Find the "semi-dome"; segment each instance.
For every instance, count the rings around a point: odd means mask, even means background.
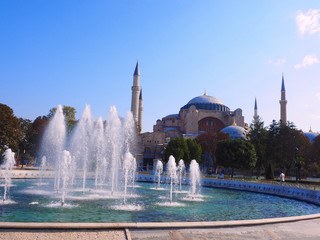
[[[303,134],[308,137],[308,138],[311,143],[315,141],[314,140],[319,134],[320,136],[320,133],[314,132],[304,132]]]
[[[235,126],[231,125],[233,126],[228,126],[222,129],[221,132],[226,133],[224,134],[229,134],[229,137],[234,140],[235,139],[242,139],[247,140],[247,130],[242,127],[238,126]]]
[[[230,109],[226,106],[218,99],[214,97],[204,94],[204,95],[196,97],[192,99],[184,106],[180,109],[187,109],[193,105],[198,109],[211,110],[226,111],[230,111]]]

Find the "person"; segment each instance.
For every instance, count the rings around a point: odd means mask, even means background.
[[[222,179],[224,178],[224,170],[222,170],[220,175],[219,178]]]
[[[280,175],[280,181],[282,184],[285,180],[285,175],[281,170]]]

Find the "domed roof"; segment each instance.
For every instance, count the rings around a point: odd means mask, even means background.
[[[304,132],[303,134],[309,138],[310,142],[314,142],[314,139],[319,135],[320,135],[319,133],[315,132]]]
[[[201,95],[203,96],[199,96],[194,98],[190,100],[187,104],[198,104],[200,103],[211,104],[209,103],[214,104],[219,104],[224,105],[220,100],[214,97],[206,95]]]
[[[222,129],[221,132],[226,133],[224,134],[229,134],[229,137],[234,140],[235,139],[242,139],[247,140],[247,130],[242,127],[238,126],[235,126],[231,125],[233,126],[228,126]]]
[[[192,99],[184,106],[180,109],[187,109],[193,105],[198,109],[208,110],[225,111],[230,111],[230,109],[226,106],[218,99],[214,97],[204,94],[204,95],[196,97]]]

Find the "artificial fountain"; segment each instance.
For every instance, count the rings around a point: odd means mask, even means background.
[[[81,181],[83,194],[92,190],[87,187],[87,179],[94,174],[95,184],[95,189],[101,188],[104,190],[109,190],[110,195],[123,195],[124,203],[126,204],[127,187],[129,179],[134,186],[134,180],[136,168],[136,164],[135,159],[130,152],[133,148],[134,136],[134,122],[131,112],[127,114],[126,120],[121,120],[118,115],[115,107],[110,107],[106,123],[100,118],[94,123],[91,114],[90,105],[86,106],[80,119],[71,136],[67,136],[65,121],[61,105],[59,105],[53,118],[50,122],[44,136],[41,154],[46,163],[54,166],[55,176],[54,187],[57,193],[61,194],[61,205],[64,205],[67,193],[74,187],[75,183]]]
[[[190,195],[192,199],[194,199],[197,193],[197,189],[200,189],[201,183],[201,175],[199,165],[196,161],[197,160],[192,160],[190,166],[190,187],[191,185],[190,191]]]
[[[156,174],[158,183],[157,188],[157,189],[161,189],[160,188],[161,175],[163,172],[163,165],[162,161],[158,159],[156,165]]]
[[[3,203],[6,203],[7,199],[7,195],[9,191],[11,184],[11,179],[12,181],[11,174],[12,170],[15,163],[14,154],[10,148],[6,150],[4,154],[4,158],[5,162],[4,163],[5,168],[4,181],[5,179],[4,186]]]
[[[152,190],[152,183],[137,183],[138,187],[134,187],[135,170],[136,164],[133,155],[134,131],[132,115],[129,113],[126,119],[120,119],[117,115],[116,109],[112,107],[105,122],[100,117],[96,122],[92,121],[90,109],[87,105],[83,115],[83,126],[87,126],[91,131],[83,130],[79,122],[73,133],[68,137],[65,131],[65,124],[60,105],[46,132],[41,157],[45,156],[45,166],[52,166],[55,173],[55,180],[47,179],[45,172],[41,175],[47,184],[41,184],[41,192],[37,181],[31,180],[15,181],[12,188],[14,201],[20,204],[6,205],[0,220],[10,221],[69,222],[94,222],[189,221],[231,220],[249,218],[258,218],[269,217],[290,215],[288,208],[300,214],[319,212],[318,206],[310,205],[300,207],[300,203],[285,199],[286,205],[282,203],[284,199],[275,197],[243,192],[201,187],[202,202],[187,200],[193,195],[195,200],[198,193],[200,180],[191,180],[193,175],[197,176],[199,168],[190,166],[190,189],[186,180],[179,180],[177,175],[182,176],[174,158],[170,156],[165,173],[168,184],[161,184],[162,192]],[[158,204],[163,202],[162,196],[170,195],[170,202],[166,204]],[[177,182],[181,183],[181,191],[173,191],[179,188]],[[85,144],[85,149],[81,148],[76,144]],[[252,210],[259,205],[260,211]],[[277,209],[270,212],[270,208]],[[233,217],[231,212],[237,213]],[[248,204],[249,208],[245,208]]]
[[[173,188],[173,184],[177,182],[177,169],[175,160],[173,156],[170,156],[166,167],[166,171],[168,176],[169,176],[170,182],[170,203],[172,203]]]
[[[179,190],[182,191],[182,177],[185,173],[185,169],[186,171],[184,161],[183,159],[180,159],[178,165],[178,169],[179,185]]]

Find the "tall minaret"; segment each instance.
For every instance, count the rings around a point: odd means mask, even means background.
[[[286,98],[286,94],[284,82],[284,76],[282,73],[282,79],[281,96],[281,100],[279,101],[280,105],[280,117],[281,123],[282,125],[286,125],[287,123],[287,115],[286,106],[287,102]]]
[[[143,103],[142,90],[141,88],[139,99],[139,109],[138,124],[138,133],[141,133],[142,129],[143,112]]]
[[[137,61],[135,69],[133,76],[132,96],[131,107],[131,111],[136,124],[138,130],[138,124],[139,116],[138,118],[139,112],[139,96],[141,88],[139,85],[140,77],[140,73],[139,68],[138,61]]]
[[[257,103],[257,99],[255,98],[254,113],[254,117],[253,115],[254,120],[254,124],[256,124],[258,121],[258,112]]]

